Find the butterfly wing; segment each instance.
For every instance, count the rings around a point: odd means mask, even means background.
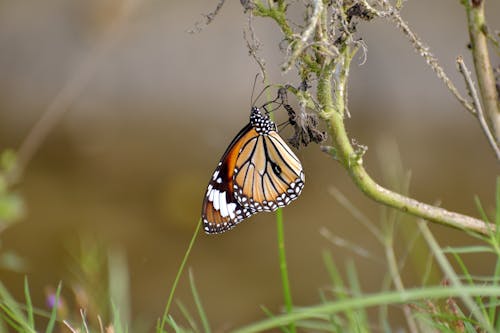
[[[241,148],[248,141],[259,135],[249,123],[236,136],[226,150],[213,174],[206,191],[202,207],[202,218],[205,232],[210,234],[213,233],[221,233],[231,229],[238,223],[257,212],[250,207],[243,206],[236,200],[233,190],[233,182],[236,162]]]
[[[271,131],[266,135],[258,135],[250,137],[242,147],[236,160],[233,187],[235,200],[242,206],[256,212],[265,211],[274,211],[279,207],[284,207],[299,196],[303,188],[305,178],[302,166],[299,160],[276,131]]]

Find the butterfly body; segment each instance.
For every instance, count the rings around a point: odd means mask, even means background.
[[[250,121],[236,136],[227,148],[214,172],[207,188],[202,207],[202,219],[206,233],[221,233],[231,229],[238,223],[256,213],[262,211],[273,212],[279,207],[284,207],[299,196],[304,185],[304,175],[300,161],[277,133],[276,125],[267,114],[262,114],[258,108],[253,107],[250,116]]]

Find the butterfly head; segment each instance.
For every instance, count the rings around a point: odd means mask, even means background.
[[[275,123],[271,120],[268,114],[264,114],[256,107],[252,107],[250,117],[250,122],[254,129],[260,134],[267,134],[272,131],[276,131],[276,127]]]

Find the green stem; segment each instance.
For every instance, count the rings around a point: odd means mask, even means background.
[[[287,313],[291,313],[293,309],[293,305],[290,287],[288,273],[286,257],[285,242],[284,230],[283,215],[282,210],[280,207],[276,212],[277,237],[278,245],[278,250],[282,283],[285,307]],[[289,328],[290,326],[290,332],[296,332],[295,322],[291,322]]]
[[[182,260],[181,265],[180,265],[173,283],[161,321],[161,322],[157,328],[156,332],[164,332],[164,329],[170,309],[176,289],[181,276],[183,272],[188,259],[200,229],[202,223],[200,218],[197,225],[197,226]]]
[[[389,190],[379,185],[372,179],[363,166],[362,155],[354,149],[347,134],[344,121],[345,102],[344,98],[347,85],[348,71],[351,59],[354,55],[348,45],[335,60],[335,64],[345,69],[340,71],[336,81],[335,105],[332,98],[332,91],[333,61],[325,66],[318,80],[317,97],[322,109],[321,116],[327,123],[329,132],[335,148],[335,156],[348,171],[355,184],[369,197],[375,201],[436,223],[488,235],[493,227],[478,219],[446,210],[442,208],[426,204]]]
[[[285,309],[287,313],[291,313],[293,309],[293,305],[289,281],[287,265],[286,257],[285,242],[284,230],[283,215],[282,209],[278,208],[275,214],[276,219],[277,231],[277,239],[280,270],[281,275]],[[289,328],[291,333],[295,333],[296,331],[295,323],[291,322]],[[267,89],[266,93],[268,102],[271,98],[269,89]],[[270,117],[274,122],[274,114],[271,114]],[[269,84],[266,82],[266,86]]]
[[[281,29],[285,37],[290,41],[293,34],[293,30],[288,23],[285,12],[286,10],[286,5],[283,1],[279,6],[267,5],[267,6],[257,0],[255,3],[254,15],[262,17],[269,17],[273,19],[278,25]]]
[[[418,301],[434,299],[443,299],[453,297],[459,297],[463,295],[476,296],[500,296],[500,288],[497,286],[470,286],[466,285],[462,287],[453,286],[449,287],[437,286],[425,288],[420,288],[408,289],[404,292],[396,291],[391,291],[368,295],[361,297],[351,298],[339,301],[327,302],[319,305],[308,307],[292,313],[277,316],[234,330],[233,333],[249,333],[266,331],[294,322],[315,318],[320,318],[337,313],[346,312],[353,309],[358,309],[385,305],[404,304],[410,304]]]
[[[462,282],[455,272],[451,264],[447,259],[441,247],[437,242],[435,238],[432,234],[426,223],[421,220],[418,224],[420,231],[432,252],[445,276],[450,280],[452,286],[460,290],[464,289],[466,286]],[[480,309],[470,294],[464,292],[457,296],[459,296],[464,304],[480,325],[481,329],[487,332],[494,332],[494,330],[490,323]]]
[[[475,69],[484,110],[489,124],[497,142],[500,138],[500,114],[499,97],[496,88],[495,78],[491,64],[488,49],[488,41],[484,11],[484,0],[467,0],[465,6],[467,13],[468,27],[469,31],[471,48]]]
[[[405,292],[405,288],[400,273],[396,256],[394,250],[394,223],[391,223],[389,231],[384,240],[384,246],[389,272],[389,273],[396,289],[401,292]],[[405,304],[402,308],[408,327],[410,333],[419,333],[418,327],[409,305]]]

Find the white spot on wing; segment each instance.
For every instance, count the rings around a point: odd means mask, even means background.
[[[225,192],[221,192],[219,196],[220,200],[219,204],[220,208],[220,213],[222,217],[226,217],[229,215],[228,210],[226,199],[226,194]]]
[[[209,196],[211,192],[213,187],[211,186],[213,185],[209,184],[207,190],[207,196]]]
[[[231,219],[234,219],[236,215],[235,214],[236,204],[234,203],[229,203],[227,206],[228,211]]]
[[[219,170],[216,170],[213,175],[212,179],[214,180],[218,177],[219,173]]]
[[[214,209],[218,211],[220,209],[219,202],[219,191],[214,190],[213,193],[214,194],[213,197],[213,203]]]
[[[220,178],[221,177],[217,178],[216,182],[220,184],[222,183],[222,179]]]

